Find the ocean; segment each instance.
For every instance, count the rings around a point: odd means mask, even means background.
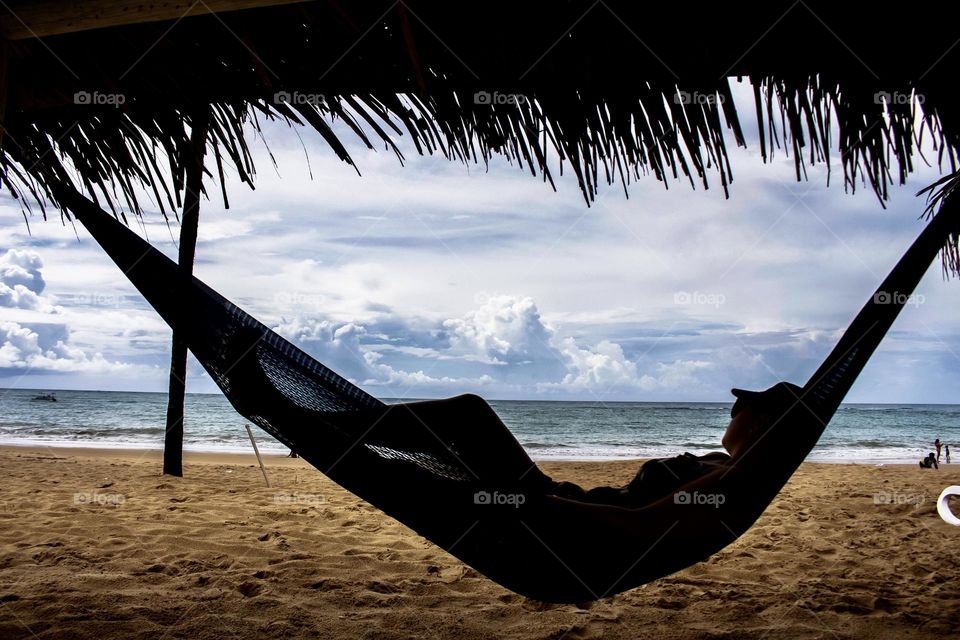
[[[534,459],[599,460],[672,456],[684,451],[698,454],[721,449],[720,440],[729,419],[730,403],[491,401],[492,406]],[[97,391],[55,391],[57,403],[35,400],[42,390],[0,389],[0,444],[119,448],[162,448],[167,395],[160,393],[140,393]],[[921,405],[852,404],[841,406],[810,459],[833,462],[885,463],[915,462],[932,450],[935,437],[946,443],[957,443],[954,454],[960,456],[960,405]],[[184,448],[195,451],[250,452],[244,419],[234,411],[222,395],[187,394]],[[254,430],[261,450],[286,453],[287,449],[260,430]]]

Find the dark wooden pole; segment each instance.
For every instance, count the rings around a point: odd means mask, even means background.
[[[0,149],[2,151],[5,134],[5,114],[7,97],[8,75],[7,70],[8,48],[8,41],[4,38],[0,36]]]
[[[196,111],[193,118],[190,145],[186,165],[185,191],[181,224],[178,260],[182,278],[191,279],[195,257],[205,153],[210,114],[208,106],[204,105]],[[184,409],[187,351],[187,346],[178,327],[180,321],[176,321],[173,329],[163,464],[163,474],[183,476],[182,461]],[[181,308],[181,314],[190,313],[189,309]]]

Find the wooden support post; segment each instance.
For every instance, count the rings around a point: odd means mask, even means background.
[[[8,91],[8,67],[7,63],[8,57],[8,40],[0,35],[0,151],[2,151],[6,128],[5,116]]]
[[[205,150],[210,116],[209,105],[202,105],[195,111],[193,116],[189,156],[182,161],[186,164],[186,175],[183,213],[181,217],[181,227],[178,261],[185,292],[191,279],[196,249]],[[187,346],[179,327],[190,310],[183,307],[187,301],[183,300],[173,327],[163,463],[164,474],[182,476],[182,452]]]
[[[251,429],[249,425],[245,425],[245,427],[252,445],[255,453],[267,487],[269,488],[271,485],[260,454],[258,447],[256,443]]]

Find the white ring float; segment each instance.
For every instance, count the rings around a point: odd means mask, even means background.
[[[960,496],[960,486],[953,485],[946,488],[942,491],[938,499],[937,510],[940,517],[949,524],[956,526],[960,526],[960,519],[951,512],[948,502],[949,495],[956,495]]]

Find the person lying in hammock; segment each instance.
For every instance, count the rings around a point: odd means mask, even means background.
[[[570,483],[555,481],[537,467],[486,401],[472,394],[438,401],[385,404],[307,355],[198,280],[186,279],[175,264],[77,191],[67,189],[57,195],[100,242],[129,279],[172,327],[177,325],[189,347],[240,414],[266,430],[336,482],[500,584],[529,597],[556,603],[596,600],[670,574],[709,557],[744,534],[769,505],[810,452],[853,383],[949,235],[960,233],[960,208],[941,209],[856,316],[826,359],[802,388],[782,382],[762,392],[733,391],[737,398],[722,442],[727,452],[647,461],[627,486],[587,490]],[[501,494],[515,499],[502,503]]]
[[[732,393],[737,399],[731,409],[731,420],[721,442],[728,453],[712,452],[702,456],[686,453],[670,458],[651,459],[645,462],[631,481],[622,487],[597,487],[587,491],[572,482],[556,482],[549,492],[561,497],[593,503],[635,508],[649,504],[714,471],[730,468],[749,451],[757,447],[772,453],[781,442],[771,422],[789,410],[803,395],[802,387],[782,381],[762,392],[733,389]]]

